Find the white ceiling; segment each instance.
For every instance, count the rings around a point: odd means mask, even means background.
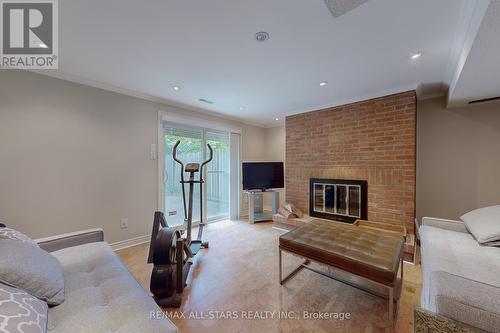
[[[150,0],[143,2],[132,0],[59,0],[60,32],[59,71],[50,75],[169,103],[218,113],[262,126],[274,126],[276,118],[288,115],[416,88],[421,82],[431,87],[446,84],[459,53],[457,46],[469,32],[459,28],[473,17],[475,8],[469,4],[488,0],[372,0],[338,18],[334,18],[322,0]],[[269,31],[270,40],[260,43],[255,41],[254,34],[259,31]],[[409,54],[422,50],[424,56],[414,61],[408,59]],[[199,102],[199,97],[214,101],[212,105]],[[328,81],[328,85],[320,88],[319,81]],[[182,87],[178,92],[171,88],[175,85]]]

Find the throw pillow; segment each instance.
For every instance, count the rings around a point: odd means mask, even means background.
[[[38,247],[38,244],[33,240],[24,234],[16,230],[6,227],[4,228],[0,228],[0,239],[8,239],[15,240],[27,243],[28,244],[33,245]]]
[[[48,307],[46,303],[36,298],[21,290],[8,286],[0,284],[0,327],[2,332],[21,333],[45,333],[47,328],[47,323]]]
[[[461,217],[470,233],[474,236],[477,241],[483,245],[494,246],[499,245],[500,239],[500,205],[487,207],[474,210],[465,214]]]
[[[59,261],[52,255],[38,247],[33,246],[25,242],[7,239],[0,239],[0,282],[25,291],[38,298],[45,301],[50,305],[56,305],[61,304],[64,300],[64,281],[63,270]]]

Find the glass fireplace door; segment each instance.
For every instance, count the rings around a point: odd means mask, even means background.
[[[368,211],[367,180],[334,179],[312,178],[309,181],[310,188],[309,199],[310,199],[309,212],[311,216],[340,221],[349,223],[353,223],[357,219],[367,219]]]

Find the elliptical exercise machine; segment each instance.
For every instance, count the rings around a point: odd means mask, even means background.
[[[210,243],[202,241],[203,228],[206,224],[203,218],[203,168],[213,159],[213,150],[208,143],[209,157],[203,164],[195,163],[187,163],[185,167],[183,162],[177,158],[177,149],[181,141],[177,141],[173,148],[173,158],[181,167],[181,183],[184,213],[184,224],[181,231],[176,227],[169,227],[165,219],[164,213],[160,211],[155,212],[148,259],[148,263],[154,263],[150,283],[150,289],[157,304],[163,307],[180,307],[182,300],[182,294],[192,262],[190,259],[202,248],[208,248]],[[193,240],[191,235],[192,223],[194,184],[200,184],[200,221],[197,238]],[[185,184],[189,184],[188,206],[186,202]],[[189,180],[184,180],[184,172],[190,172]],[[195,180],[195,174],[199,172],[199,179]],[[186,238],[182,237],[185,230]]]

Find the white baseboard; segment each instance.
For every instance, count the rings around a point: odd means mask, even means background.
[[[143,235],[145,236],[140,236],[125,240],[120,241],[110,244],[111,248],[115,251],[121,250],[127,248],[149,242],[151,237],[150,235]]]

